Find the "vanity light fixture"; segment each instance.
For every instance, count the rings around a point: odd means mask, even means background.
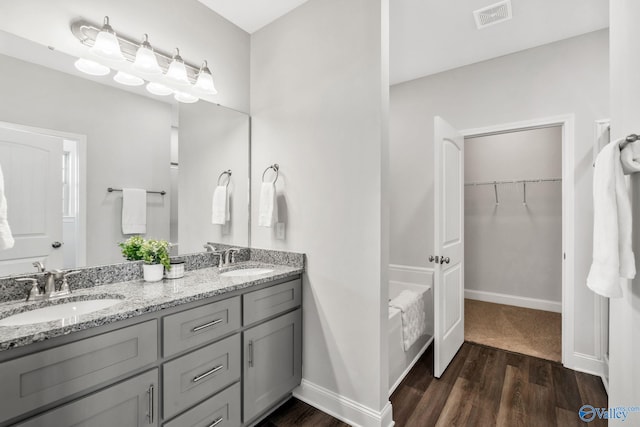
[[[158,64],[158,61],[148,40],[148,35],[144,33],[144,38],[136,53],[136,56],[133,65],[134,69],[144,74],[153,75],[158,75],[162,73],[162,70]]]
[[[90,49],[91,53],[99,57],[109,60],[120,61],[126,60],[122,53],[118,39],[115,32],[109,23],[109,16],[104,16],[104,23],[101,29],[96,36],[95,43]]]
[[[144,80],[141,78],[127,73],[122,71],[118,71],[114,77],[114,80],[119,83],[128,86],[140,86],[144,84]]]
[[[175,99],[181,102],[192,103],[202,99],[215,103],[209,96],[216,94],[213,78],[205,60],[200,68],[183,60],[177,48],[173,56],[161,50],[152,48],[146,33],[141,41],[116,34],[109,22],[109,18],[105,17],[104,24],[100,26],[85,20],[76,20],[71,23],[71,31],[80,42],[89,48],[90,55],[77,61],[75,65],[79,70],[95,76],[108,74],[113,67],[117,70],[114,80],[124,85],[135,86],[146,84],[146,88],[150,93],[161,96],[173,94]]]
[[[74,64],[75,68],[87,74],[94,76],[104,76],[110,73],[110,68],[94,61],[83,58],[79,58]]]
[[[212,75],[207,65],[207,61],[205,60],[199,70],[196,81],[194,87],[198,90],[204,93],[213,95],[217,94],[217,90],[215,88]]]

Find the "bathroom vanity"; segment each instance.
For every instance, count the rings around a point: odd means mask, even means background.
[[[0,426],[17,425],[26,427],[79,425],[102,426],[165,426],[169,427],[253,425],[289,397],[292,390],[300,383],[302,361],[301,268],[267,265],[272,272],[251,276],[224,276],[214,267],[189,272],[184,279],[152,284],[138,280],[83,289],[74,292],[74,298],[87,298],[124,296],[123,303],[92,313],[65,325],[58,321],[31,325],[0,328],[0,377],[3,383],[0,389]],[[0,316],[6,311],[6,304],[1,304]]]

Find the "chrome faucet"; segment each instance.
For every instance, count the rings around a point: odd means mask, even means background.
[[[62,297],[71,294],[71,291],[67,279],[70,276],[80,273],[80,271],[65,272],[61,270],[52,270],[45,273],[45,282],[44,286],[38,286],[38,280],[33,278],[27,278],[15,279],[19,282],[29,282],[31,287],[27,295],[26,301],[35,301],[53,299]],[[56,279],[59,279],[62,278],[62,283],[58,288],[56,285]]]
[[[224,264],[227,265],[235,262],[235,254],[239,252],[241,250],[238,248],[229,248],[231,249],[227,249],[224,253]]]
[[[207,243],[202,246],[206,249],[207,252],[216,252],[216,248],[211,244]]]
[[[38,272],[45,272],[45,268],[42,262],[38,261],[34,262],[31,264],[36,268]]]

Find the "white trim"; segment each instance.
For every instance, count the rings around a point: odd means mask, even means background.
[[[562,306],[560,302],[505,294],[467,289],[465,289],[465,299],[468,299],[498,304],[509,305],[520,307],[547,311],[561,313]]]
[[[577,352],[572,353],[573,365],[574,365],[571,369],[582,372],[602,377],[604,377],[604,361],[593,356]]]
[[[575,296],[574,292],[575,248],[575,231],[574,226],[575,194],[574,179],[575,163],[574,159],[575,155],[575,114],[566,114],[517,122],[464,130],[460,132],[466,137],[487,135],[508,132],[516,130],[530,129],[554,126],[562,126],[562,250],[564,258],[562,266],[562,362],[564,366],[575,369],[574,344],[574,304]],[[595,327],[600,328],[600,324]]]
[[[408,374],[420,358],[426,351],[433,341],[435,337],[431,336],[412,361],[407,367],[401,375],[396,381],[389,389],[389,397],[393,393],[400,384]]]
[[[392,410],[391,403],[388,401],[382,411],[376,411],[355,401],[311,382],[303,378],[300,385],[293,392],[293,396],[302,401],[352,426],[371,427],[391,427],[395,424],[392,418]]]
[[[425,267],[421,267],[405,265],[395,264],[389,264],[389,270],[404,271],[418,272],[421,273],[433,272],[434,270],[433,268]]]

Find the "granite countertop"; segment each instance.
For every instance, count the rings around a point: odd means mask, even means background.
[[[71,295],[56,300],[34,302],[14,301],[0,303],[0,319],[22,312],[51,305],[73,301],[111,298],[122,299],[122,301],[110,307],[79,316],[47,322],[17,326],[0,326],[0,351],[22,346],[52,338],[134,317],[210,297],[218,296],[230,292],[293,276],[303,272],[303,268],[247,261],[235,264],[221,271],[217,268],[207,268],[185,272],[185,277],[178,279],[165,279],[160,282],[147,282],[136,280],[73,290]],[[220,273],[231,270],[250,267],[262,267],[274,270],[269,273],[251,276],[223,277]]]

